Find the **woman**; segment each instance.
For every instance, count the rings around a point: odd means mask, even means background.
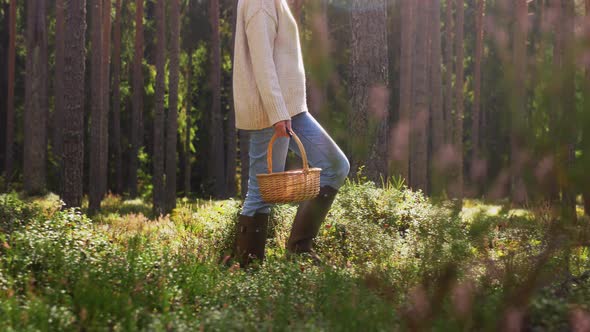
[[[305,75],[297,24],[285,0],[239,0],[237,17],[233,80],[236,117],[236,128],[249,131],[250,140],[249,145],[250,169],[247,196],[238,222],[235,253],[241,265],[246,266],[254,259],[263,260],[270,209],[270,205],[264,202],[260,194],[256,174],[267,173],[267,147],[273,135],[279,135],[273,150],[273,172],[280,172],[284,170],[287,155],[289,148],[299,155],[297,145],[288,138],[292,130],[299,136],[306,150],[311,166],[322,168],[320,196],[299,206],[287,246],[288,252],[296,254],[309,254],[317,258],[313,252],[312,243],[334,200],[338,190],[343,184],[348,174],[350,166],[346,156],[314,118],[308,113],[305,90]]]

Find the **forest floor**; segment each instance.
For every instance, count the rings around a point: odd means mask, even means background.
[[[380,331],[425,329],[444,331],[530,329],[537,331],[573,330],[590,326],[590,252],[580,239],[587,238],[589,220],[583,218],[574,226],[553,218],[550,208],[511,209],[507,204],[466,201],[459,214],[444,203],[435,205],[421,194],[392,186],[382,188],[368,182],[347,183],[339,195],[317,242],[317,247],[326,264],[317,267],[304,259],[287,260],[284,247],[295,211],[293,205],[280,205],[273,210],[267,250],[268,259],[260,268],[245,271],[219,263],[231,247],[234,223],[241,202],[180,200],[172,215],[152,220],[148,217],[151,206],[140,200],[125,200],[110,195],[103,204],[103,211],[91,219],[78,210],[62,210],[58,196],[23,200],[16,193],[0,195],[0,323],[3,331],[54,331],[103,330],[116,331],[277,330]]]

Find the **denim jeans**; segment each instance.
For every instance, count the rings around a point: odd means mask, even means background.
[[[311,114],[305,112],[292,117],[292,129],[300,139],[306,151],[310,167],[321,168],[320,186],[329,186],[338,190],[344,183],[350,169],[350,165],[346,156]],[[246,216],[253,216],[257,213],[269,213],[271,205],[262,200],[256,175],[268,173],[267,162],[267,151],[268,145],[275,131],[273,127],[267,129],[248,131],[250,136],[249,153],[249,172],[248,189],[242,212]],[[280,172],[284,171],[287,155],[289,149],[300,156],[299,149],[295,141],[286,137],[276,139],[273,149],[273,172]]]

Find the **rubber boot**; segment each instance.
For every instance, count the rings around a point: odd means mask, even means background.
[[[239,216],[238,221],[235,248],[235,252],[236,258],[242,268],[246,268],[255,260],[262,262],[265,256],[265,248],[267,235],[269,216],[268,214],[257,214],[252,217],[241,215]]]
[[[313,239],[318,235],[320,228],[326,217],[334,201],[338,191],[331,187],[325,186],[320,189],[320,193],[316,198],[304,202],[299,205],[295,219],[292,227],[291,234],[287,243],[287,249],[290,254],[308,254],[317,263],[321,262],[319,258],[313,250]]]

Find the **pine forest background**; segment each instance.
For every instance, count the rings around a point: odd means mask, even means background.
[[[343,148],[353,164],[351,177],[361,176],[378,182],[399,181],[436,199],[451,199],[460,204],[463,198],[506,199],[519,206],[548,201],[569,217],[575,218],[576,202],[590,210],[590,115],[590,0],[289,0],[299,26],[307,72],[309,109]],[[247,133],[235,131],[231,82],[233,36],[237,0],[26,0],[1,0],[0,9],[0,191],[19,190],[31,196],[55,191],[69,207],[88,203],[89,211],[98,211],[107,192],[152,200],[155,215],[171,212],[179,196],[206,198],[244,197],[247,177]],[[289,167],[299,167],[300,161],[290,157]]]

